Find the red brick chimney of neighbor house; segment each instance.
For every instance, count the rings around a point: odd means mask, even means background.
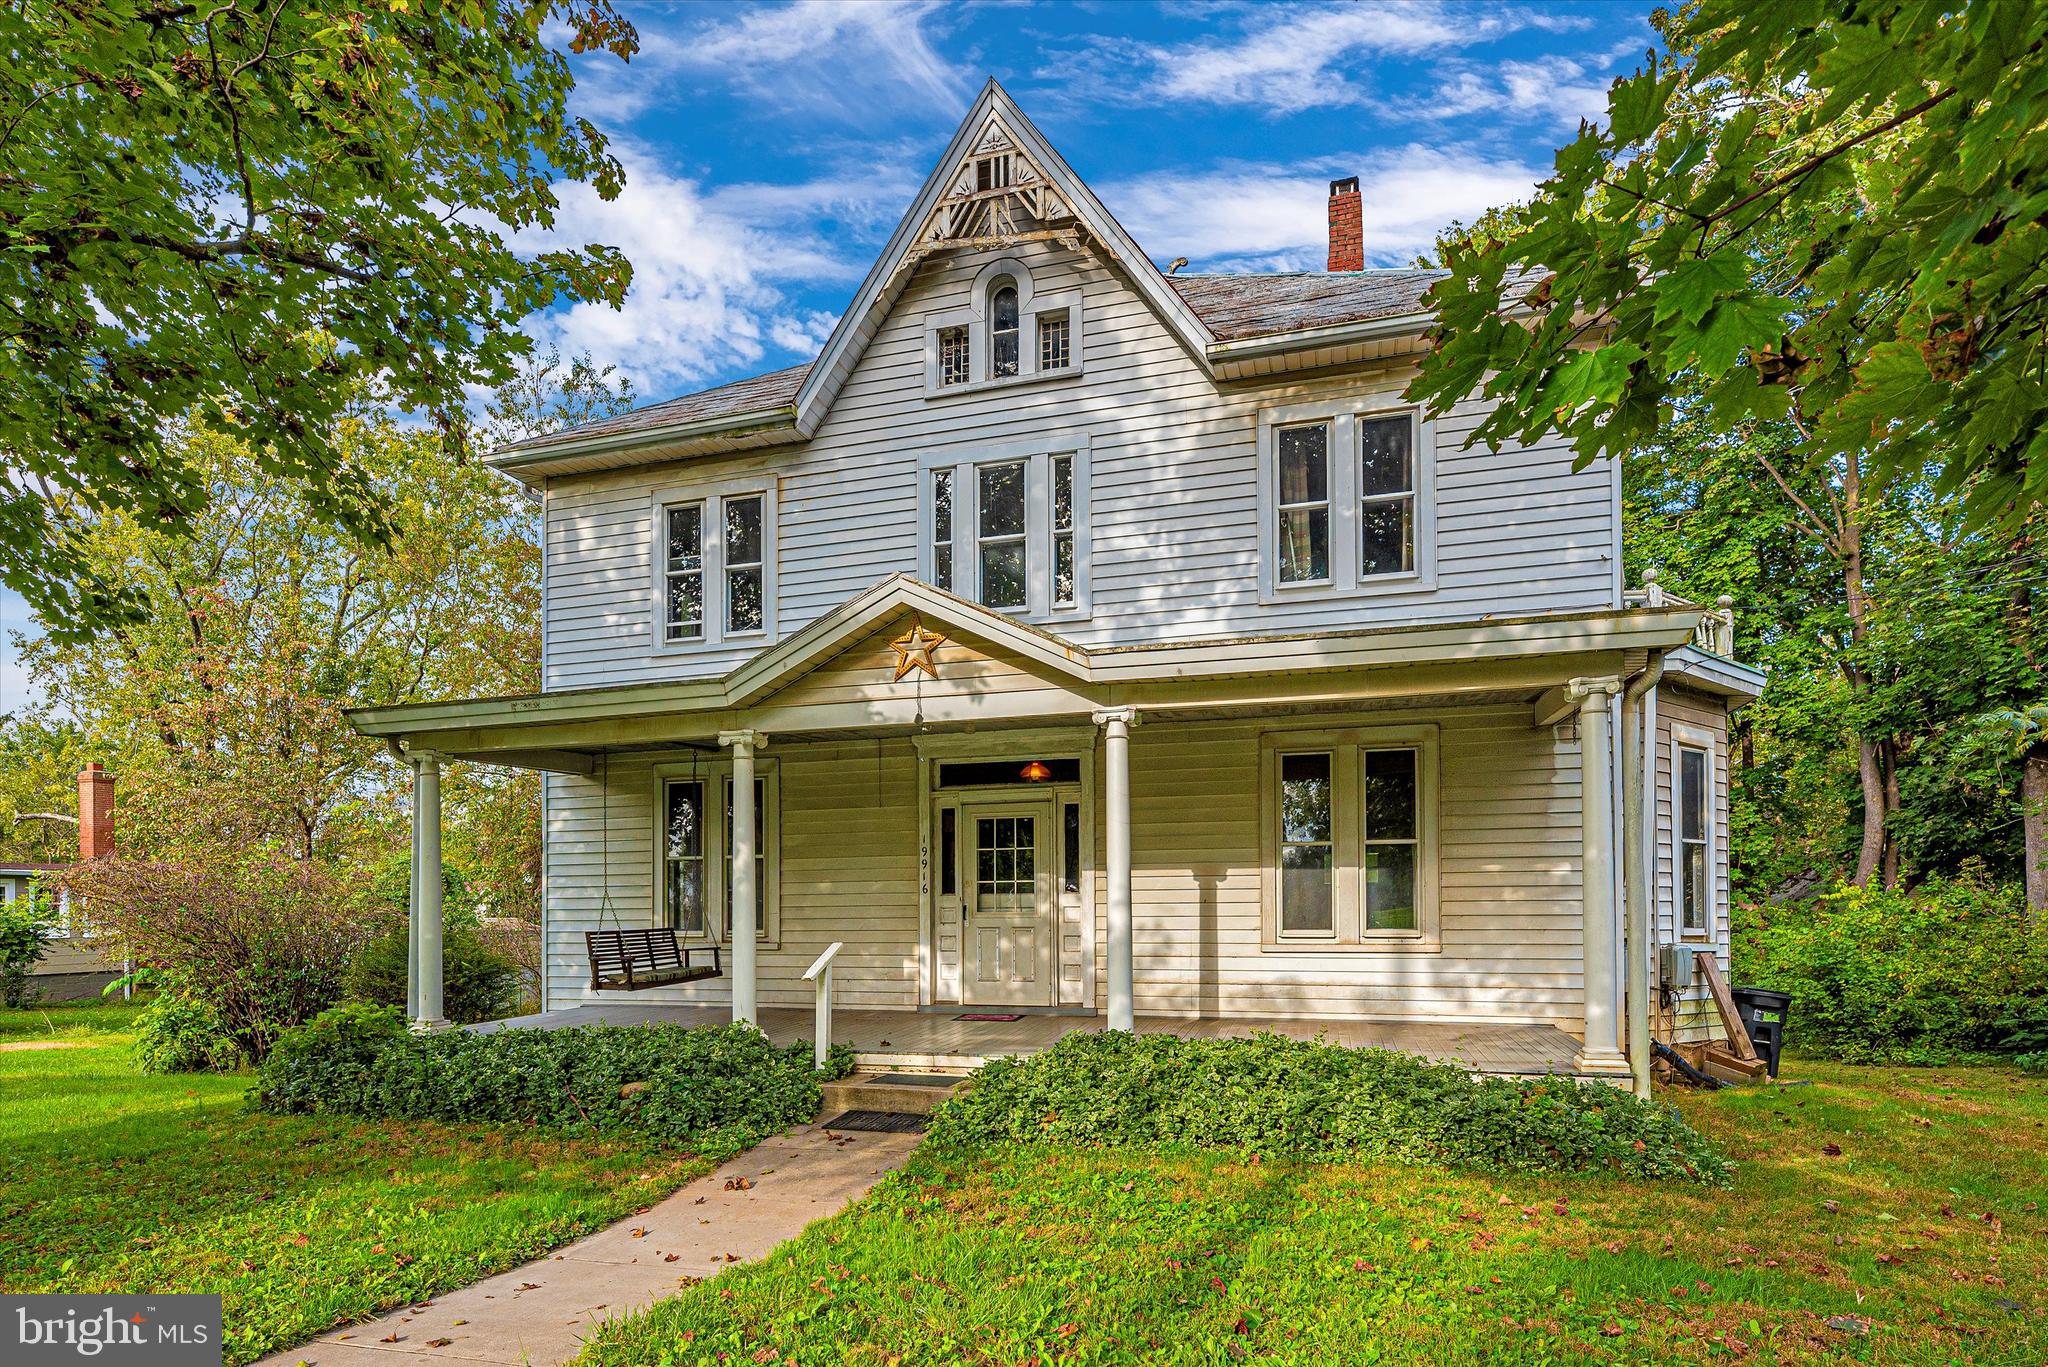
[[[79,776],[79,857],[82,862],[113,853],[113,822],[114,780],[100,762],[89,762]]]
[[[1327,271],[1363,271],[1362,208],[1358,178],[1354,176],[1330,181],[1328,212],[1328,250]]]

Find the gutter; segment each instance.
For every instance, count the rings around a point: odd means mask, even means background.
[[[555,461],[642,447],[655,443],[737,436],[784,427],[795,435],[795,406],[785,405],[776,408],[750,410],[718,417],[687,420],[650,427],[642,427],[528,448],[511,448],[486,458],[486,464],[508,473]]]
[[[1622,705],[1623,824],[1623,862],[1626,1047],[1635,1095],[1646,1099],[1650,1096],[1652,1043],[1649,1011],[1650,967],[1647,953],[1650,937],[1649,889],[1652,876],[1645,838],[1646,757],[1652,740],[1649,696],[1665,674],[1665,652],[1653,651],[1645,668],[1625,688]]]
[[[1239,340],[1214,343],[1206,348],[1207,357],[1212,364],[1226,364],[1309,347],[1373,340],[1425,331],[1435,323],[1434,312],[1421,312],[1266,335]]]

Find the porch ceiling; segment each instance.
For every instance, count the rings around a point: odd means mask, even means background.
[[[355,710],[348,715],[357,730],[404,750],[528,768],[587,773],[600,751],[714,744],[719,733],[749,729],[780,737],[874,737],[970,727],[982,729],[1084,721],[1098,708],[1133,707],[1167,717],[1526,701],[1572,676],[1633,671],[1650,649],[1674,649],[1691,640],[1701,609],[1651,608],[1284,636],[1261,636],[1089,649],[898,574],[720,678],[557,691],[535,695]],[[927,682],[917,673],[828,689],[802,689],[799,683],[903,617],[937,625],[975,655],[976,669],[1006,671],[1012,687],[989,686],[970,674]]]

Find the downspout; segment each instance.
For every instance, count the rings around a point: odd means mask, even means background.
[[[1652,653],[1644,670],[1628,683],[1623,696],[1623,876],[1626,1043],[1634,1093],[1644,1099],[1650,1097],[1652,1046],[1649,1005],[1650,967],[1648,952],[1650,935],[1649,890],[1650,877],[1646,856],[1644,802],[1646,794],[1644,758],[1650,745],[1647,697],[1664,676],[1665,658],[1662,651]]]

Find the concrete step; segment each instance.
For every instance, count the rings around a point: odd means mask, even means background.
[[[928,1115],[967,1080],[963,1073],[890,1073],[865,1071],[855,1073],[842,1080],[824,1084],[820,1118],[827,1118],[846,1111],[875,1111],[912,1115]]]

